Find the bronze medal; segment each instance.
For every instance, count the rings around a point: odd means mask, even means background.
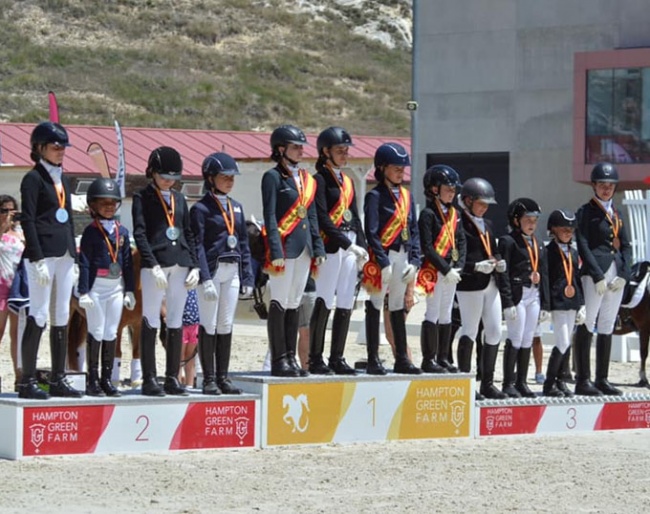
[[[349,222],[352,220],[353,216],[351,210],[347,209],[346,209],[343,214],[343,217],[344,221]]]
[[[569,298],[573,298],[574,297],[576,293],[575,289],[573,285],[567,285],[564,289],[564,293],[565,297]]]
[[[305,206],[303,205],[299,205],[297,209],[297,214],[299,218],[304,219],[307,215],[307,210]]]
[[[612,246],[617,250],[619,250],[621,245],[620,243],[620,239],[618,237],[614,237],[612,241]]]
[[[531,282],[535,285],[539,284],[541,278],[539,272],[535,271],[533,272],[532,272],[530,276]]]
[[[460,256],[457,248],[453,248],[451,252],[451,255],[452,261],[457,262],[458,262]]]
[[[403,241],[408,241],[409,237],[409,233],[408,229],[404,228],[401,232],[401,237]]]

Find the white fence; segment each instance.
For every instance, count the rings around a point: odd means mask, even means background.
[[[625,198],[623,201],[623,205],[627,206],[630,224],[629,235],[633,252],[633,263],[645,260],[650,260],[650,239],[648,229],[648,221],[650,218],[650,191],[635,190],[625,191]]]

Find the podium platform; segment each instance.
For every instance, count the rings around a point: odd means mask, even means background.
[[[390,374],[383,376],[370,376],[363,374],[352,376],[330,376],[314,375],[303,378],[273,378],[266,373],[231,374],[232,381],[245,392],[261,396],[260,434],[262,446],[339,443],[412,439],[459,438],[473,436],[474,410],[474,377],[468,374],[438,375],[412,375]]]
[[[627,394],[622,396],[555,398],[540,397],[529,399],[498,400],[477,402],[476,425],[475,437],[484,437],[524,435],[571,434],[607,430],[650,429],[650,394]]]
[[[143,397],[138,391],[129,391],[119,398],[97,398],[67,399],[53,398],[43,401],[19,399],[15,393],[0,394],[0,458],[15,459],[45,455],[132,453],[224,448],[258,448],[260,443],[258,427],[260,400],[257,395],[204,396],[196,389],[195,394],[185,397],[168,396],[160,398]]]

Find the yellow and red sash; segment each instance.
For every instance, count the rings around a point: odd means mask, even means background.
[[[395,205],[395,209],[392,216],[384,226],[380,232],[380,240],[383,248],[388,248],[395,240],[408,226],[408,218],[411,206],[410,201],[411,201],[409,192],[404,187],[400,186],[400,194],[398,200],[390,193]]]
[[[306,211],[314,201],[316,190],[316,181],[305,169],[299,169],[299,177],[302,187],[298,190],[299,196],[277,224],[282,243],[293,231],[298,225],[302,219],[298,214],[299,207],[303,207]],[[265,225],[261,231],[265,246],[265,257],[264,270],[267,274],[274,275],[280,274],[284,272],[284,266],[279,267],[271,265],[270,247],[268,243],[268,237]]]
[[[455,231],[458,219],[458,215],[456,210],[452,205],[449,209],[447,217],[444,216],[441,209],[439,208],[443,223],[442,229],[438,235],[433,245],[435,251],[444,258],[446,258],[449,252],[455,245]]]
[[[418,272],[415,287],[417,292],[421,294],[429,295],[433,294],[438,277],[438,270],[434,267],[432,263],[427,260],[426,259]]]
[[[329,210],[329,216],[333,223],[337,228],[341,225],[345,211],[349,209],[352,203],[354,189],[352,180],[346,175],[342,173],[343,184],[340,183],[334,173],[330,170],[334,178],[340,189],[340,195],[338,200],[334,206]],[[321,236],[325,244],[329,238],[322,229],[321,232]]]

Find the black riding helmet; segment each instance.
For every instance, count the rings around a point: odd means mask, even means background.
[[[317,138],[318,161],[323,164],[328,158],[331,159],[331,156],[329,157],[325,155],[324,150],[337,146],[354,146],[350,134],[343,127],[333,126],[322,131]]]
[[[213,187],[209,179],[219,174],[230,176],[240,175],[238,165],[234,158],[228,154],[223,152],[217,152],[211,154],[204,159],[201,169],[206,189],[210,190]]]
[[[69,138],[66,130],[61,124],[49,121],[45,121],[37,125],[33,130],[30,137],[31,152],[30,156],[34,162],[38,162],[41,158],[39,147],[48,144],[57,143],[65,147],[70,147]]]
[[[89,185],[86,195],[86,203],[94,213],[94,210],[92,204],[95,200],[108,198],[118,202],[118,208],[121,203],[122,199],[119,187],[115,181],[109,178],[97,178]]]
[[[485,179],[478,177],[474,177],[465,181],[461,189],[461,199],[469,198],[471,201],[478,200],[482,201],[488,204],[497,204],[495,196],[495,192],[493,186]]]
[[[445,185],[459,189],[461,185],[460,179],[458,174],[452,167],[442,164],[432,166],[426,170],[423,178],[423,182],[425,195],[429,198],[433,197],[431,190],[432,187],[440,187],[441,185]]]
[[[602,182],[618,184],[619,180],[618,172],[615,166],[610,163],[605,162],[601,162],[596,164],[592,169],[590,178],[592,183]]]
[[[550,232],[552,228],[557,227],[565,227],[576,228],[577,222],[575,214],[571,211],[566,209],[556,209],[550,213],[547,223],[547,228]]]
[[[285,147],[289,144],[304,145],[308,144],[305,135],[301,129],[293,125],[281,125],[272,132],[270,139],[270,145],[272,149],[271,159],[279,163],[284,155],[284,153],[279,151],[279,147]]]
[[[183,166],[182,159],[178,151],[170,147],[162,146],[152,151],[149,157],[146,172],[146,178],[152,178],[153,173],[158,173],[163,179],[170,180],[181,180]]]
[[[383,182],[384,178],[384,167],[388,165],[406,166],[410,166],[411,162],[407,151],[401,144],[390,142],[379,146],[376,151],[374,157],[374,173],[375,177],[378,182]]]
[[[514,229],[519,227],[519,220],[524,216],[535,216],[539,217],[541,214],[541,208],[535,200],[528,198],[518,198],[509,204],[507,211],[507,216],[510,227]]]

